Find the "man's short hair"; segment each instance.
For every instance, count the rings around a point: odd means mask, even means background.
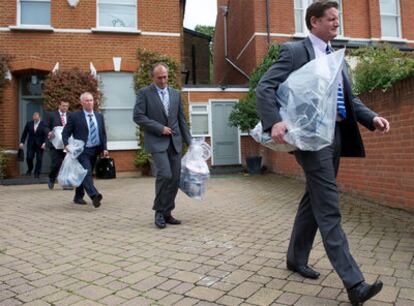
[[[63,103],[71,104],[69,102],[64,100],[60,100],[59,105]]]
[[[152,68],[150,72],[152,78],[154,76],[154,72],[157,67],[162,66],[168,71],[166,72],[169,72],[169,68],[167,64],[163,62],[159,62],[155,63],[152,67]]]
[[[85,92],[81,94],[80,97],[80,101],[82,102],[85,96],[89,95],[93,97],[93,95],[89,92]]]
[[[313,3],[307,8],[305,20],[306,21],[306,25],[310,32],[311,28],[312,30],[311,19],[313,17],[320,18],[324,16],[326,10],[331,9],[329,8],[334,8],[338,9],[339,7],[338,2],[333,0],[318,0]]]

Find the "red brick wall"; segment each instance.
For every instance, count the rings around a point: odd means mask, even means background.
[[[360,127],[366,151],[366,158],[342,158],[338,180],[338,185],[341,190],[347,193],[351,193],[390,206],[414,211],[414,85],[414,77],[400,82],[390,90],[384,93],[380,90],[361,96],[361,100],[370,108],[388,119],[391,125],[391,133],[384,135],[377,132],[371,132],[362,127]],[[265,158],[267,166],[275,172],[295,177],[302,176],[302,171],[291,154],[274,152],[266,149]]]

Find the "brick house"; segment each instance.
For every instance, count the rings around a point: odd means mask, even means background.
[[[269,44],[273,42],[281,43],[288,40],[303,39],[309,33],[304,22],[306,9],[313,0],[260,0],[256,1],[244,0],[218,0],[218,11],[216,25],[214,64],[215,62],[215,80],[217,84],[246,84],[248,81],[247,77],[261,61],[266,53]],[[376,44],[382,42],[389,42],[403,49],[414,47],[414,30],[410,21],[414,13],[414,1],[408,0],[337,0],[340,6],[340,34],[333,43],[334,46],[340,47],[344,46],[353,47]]]
[[[361,129],[367,153],[367,159],[343,159],[338,184],[341,190],[387,205],[414,211],[414,141],[414,131],[413,127],[414,117],[414,79],[410,78],[397,84],[385,94],[380,90],[365,94],[361,98],[370,108],[388,118],[391,123],[392,132],[384,136]],[[249,76],[265,55],[271,43],[282,43],[288,40],[304,39],[308,33],[304,22],[306,9],[313,0],[218,0],[218,12],[215,33],[214,47],[215,82],[225,88],[231,84],[247,84]],[[340,7],[340,35],[332,42],[335,47],[346,47],[350,48],[387,42],[392,44],[403,50],[412,50],[414,46],[414,30],[410,20],[414,13],[414,0],[338,0]],[[294,177],[303,178],[302,172],[291,154],[276,152],[261,147],[256,149],[263,157],[265,165],[274,172]],[[245,144],[251,143],[250,137],[241,137],[241,142]]]
[[[135,125],[132,119],[132,110],[135,100],[133,85],[133,73],[139,65],[136,55],[137,48],[143,48],[170,56],[181,63],[183,30],[182,24],[185,5],[185,0],[160,0],[155,2],[148,0],[82,0],[78,1],[66,0],[57,1],[45,0],[0,0],[0,52],[14,56],[10,64],[11,80],[6,86],[3,103],[0,104],[0,111],[3,115],[0,124],[0,144],[7,148],[17,148],[18,140],[25,122],[31,118],[31,114],[35,111],[43,112],[41,83],[43,78],[54,69],[66,70],[75,67],[97,74],[102,84],[101,90],[104,94],[103,111],[106,121],[109,140],[108,144],[111,155],[115,158],[118,171],[134,170],[132,161],[137,147],[135,132]],[[19,164],[14,160],[9,164],[8,173],[13,176],[23,172],[24,163]],[[46,157],[44,163],[47,172],[48,162]]]

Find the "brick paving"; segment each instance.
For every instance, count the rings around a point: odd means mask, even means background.
[[[154,227],[151,206],[153,198],[154,178],[125,178],[97,181],[97,185],[104,196],[103,204],[99,209],[71,204],[74,192],[57,189],[51,191],[44,185],[14,186],[0,186],[0,305],[227,305],[350,305],[341,282],[333,271],[318,235],[309,262],[322,274],[318,280],[307,280],[285,269],[285,256],[295,211],[304,188],[303,183],[274,174],[250,177],[240,175],[213,177],[208,184],[208,190],[204,201],[198,203],[179,192],[175,216],[183,220],[183,224],[159,230]],[[383,291],[366,305],[414,305],[414,216],[408,213],[393,210],[341,195],[343,226],[348,235],[352,252],[369,282],[380,278],[385,284]]]

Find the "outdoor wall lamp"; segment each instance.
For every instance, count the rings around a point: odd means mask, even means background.
[[[67,0],[70,6],[74,8],[76,7],[79,2],[79,0]]]

